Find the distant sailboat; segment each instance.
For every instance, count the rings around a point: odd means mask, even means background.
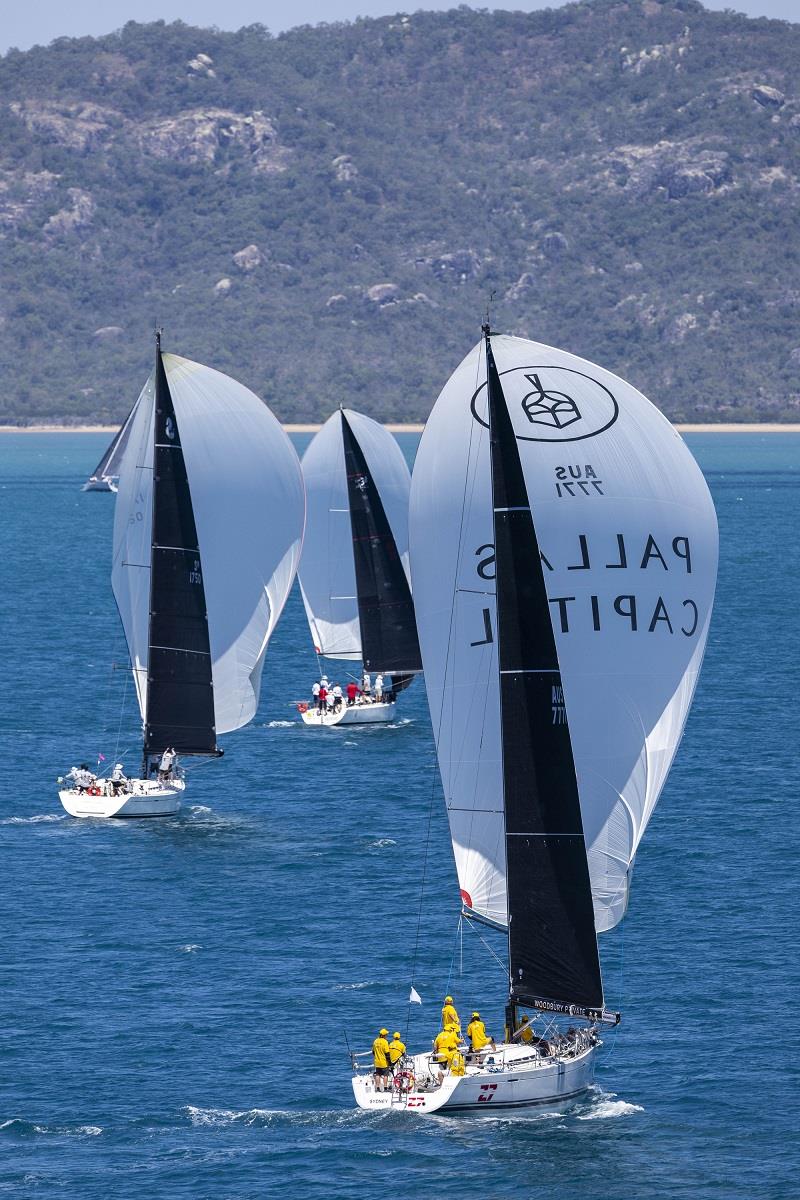
[[[89,478],[82,487],[82,491],[117,491],[121,464],[127,445],[138,402],[138,398]]]
[[[718,554],[716,516],[705,481],[684,442],[654,406],[622,379],[569,353],[518,338],[492,335],[485,326],[483,339],[454,373],[435,405],[417,453],[410,503],[412,576],[426,684],[459,881],[463,915],[507,934],[508,994],[503,1041],[439,1080],[427,1054],[411,1058],[390,1092],[375,1091],[368,1075],[356,1072],[352,1086],[363,1108],[396,1107],[421,1112],[551,1103],[575,1096],[592,1082],[600,1023],[619,1020],[606,1010],[596,934],[613,928],[625,914],[634,858],[680,742],[703,657],[713,601]],[[536,1036],[520,1023],[520,1007],[533,1011]]]
[[[298,576],[316,655],[363,665],[365,670],[384,677],[389,700],[347,704],[324,711],[300,705],[303,719],[309,725],[347,725],[392,721],[396,696],[422,668],[408,576],[408,496],[411,476],[398,444],[385,427],[352,410],[341,409],[332,415],[313,439],[302,460],[307,500],[306,538]]]
[[[174,770],[158,772],[163,754],[219,756],[218,736],[243,726],[255,716],[266,649],[293,582],[300,554],[304,517],[303,485],[299,462],[290,441],[268,408],[248,389],[220,372],[162,351],[157,338],[156,365],[138,400],[122,463],[115,515],[112,585],[126,635],[144,732],[142,776],[115,788],[109,780],[60,790],[61,803],[72,816],[135,817],[171,815],[178,810],[184,781]]]

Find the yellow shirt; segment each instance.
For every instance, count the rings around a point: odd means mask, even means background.
[[[458,1048],[460,1039],[458,1033],[452,1029],[448,1029],[438,1033],[434,1043],[434,1048],[437,1058],[440,1063],[449,1063],[454,1053]]]
[[[389,1066],[390,1045],[384,1036],[379,1036],[373,1041],[372,1050],[375,1068],[383,1068]]]
[[[445,1004],[442,1010],[442,1029],[446,1030],[449,1025],[453,1025],[460,1030],[460,1021],[455,1007],[451,1004]]]
[[[472,1051],[480,1051],[485,1045],[489,1044],[490,1039],[487,1037],[484,1022],[478,1019],[473,1019],[467,1028],[467,1035],[470,1040]]]
[[[516,1040],[523,1042],[530,1043],[533,1039],[533,1031],[527,1022],[520,1027]]]
[[[388,1051],[391,1065],[393,1065],[406,1053],[406,1046],[400,1039],[394,1038],[388,1047]]]

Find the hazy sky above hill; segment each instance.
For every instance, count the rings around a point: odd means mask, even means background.
[[[188,24],[233,29],[259,22],[275,33],[297,25],[352,19],[358,16],[385,16],[404,10],[402,0],[228,0],[224,4],[217,0],[102,0],[69,0],[39,0],[26,4],[3,0],[1,5],[0,54],[12,47],[24,49],[64,36],[102,35],[119,28],[128,21],[182,20]],[[704,0],[708,9],[721,10],[727,7],[755,16],[761,16],[800,21],[800,0]],[[526,11],[559,6],[558,0],[511,0],[498,4],[479,0],[470,7],[496,7]],[[404,8],[412,13],[417,9],[442,10],[457,6],[458,0],[417,0]]]

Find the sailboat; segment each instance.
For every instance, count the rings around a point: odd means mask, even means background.
[[[220,756],[218,736],[247,724],[256,713],[266,649],[292,585],[300,557],[304,518],[304,493],[299,460],[286,434],[268,408],[249,389],[216,370],[163,351],[157,334],[155,366],[138,399],[122,463],[115,511],[112,586],[125,632],[143,727],[142,774],[116,787],[109,779],[61,789],[59,795],[66,812],[79,817],[154,817],[177,813],[186,782],[175,767],[158,770],[164,756]]]
[[[503,1039],[441,1080],[426,1054],[411,1057],[388,1092],[375,1091],[369,1076],[357,1070],[353,1082],[357,1103],[364,1108],[394,1107],[422,1112],[548,1104],[569,1100],[591,1085],[603,1025],[620,1019],[606,1007],[597,937],[617,925],[626,911],[635,855],[678,748],[699,674],[711,616],[718,555],[717,521],[708,488],[684,441],[652,404],[626,381],[570,353],[520,338],[492,334],[486,325],[480,342],[452,375],[433,409],[417,454],[410,501],[411,567],[426,684],[460,887],[461,917],[505,934],[508,990]]]
[[[82,487],[82,491],[104,491],[117,492],[120,469],[120,465],[123,459],[136,409],[136,404],[134,404],[92,473]]]
[[[306,536],[299,572],[301,590],[314,647],[318,657],[363,664],[364,670],[384,677],[383,699],[359,696],[353,704],[342,701],[335,709],[304,703],[297,705],[306,724],[320,726],[386,723],[395,717],[395,698],[422,668],[409,581],[408,546],[408,503],[410,473],[398,444],[386,428],[360,413],[341,408],[324,423],[301,459],[307,498]]]

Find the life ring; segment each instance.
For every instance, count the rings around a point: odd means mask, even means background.
[[[409,1070],[402,1070],[395,1075],[394,1080],[395,1089],[399,1092],[408,1092],[413,1089],[415,1082],[415,1076],[413,1072]]]
[[[93,796],[97,796],[101,795],[101,791],[100,787],[96,785],[93,785],[88,788],[88,794]]]
[[[309,705],[304,702],[298,702],[296,706],[298,713],[302,714],[308,711]]]

